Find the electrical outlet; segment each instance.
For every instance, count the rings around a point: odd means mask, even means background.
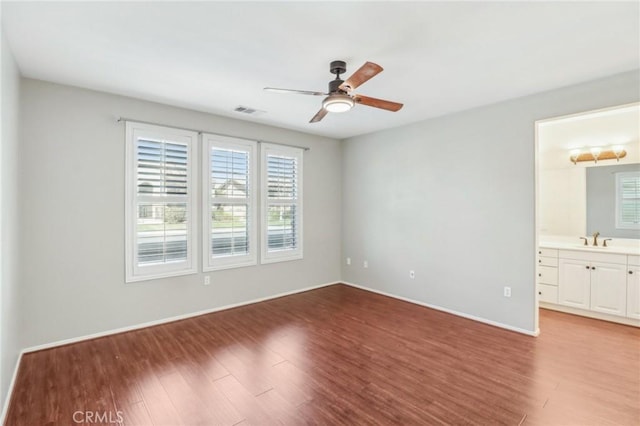
[[[205,276],[204,279],[204,283],[202,284],[206,285],[210,285],[211,284],[210,277],[211,276]]]
[[[363,267],[366,268],[368,268],[369,264],[367,260],[366,259],[363,263]]]
[[[511,297],[511,287],[506,286],[505,288],[504,286],[504,297],[508,297],[507,298]]]
[[[409,276],[411,279],[415,279],[415,271],[411,270],[409,272]]]
[[[349,257],[346,258],[346,263],[347,265],[351,265],[351,258]]]

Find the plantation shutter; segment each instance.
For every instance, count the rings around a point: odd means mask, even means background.
[[[206,236],[204,250],[204,269],[212,270],[251,265],[257,262],[257,254],[255,232],[256,227],[255,206],[255,177],[254,154],[257,146],[256,142],[208,134],[204,134],[205,145],[204,172],[205,177],[204,196],[205,215],[204,228]]]
[[[291,158],[274,155],[267,155],[267,195],[268,199],[267,204],[268,226],[269,230],[268,237],[268,245],[269,251],[297,249],[297,219],[296,208],[298,173],[296,158]]]
[[[186,144],[144,139],[137,139],[137,193],[138,197],[137,256],[139,266],[162,263],[184,261],[188,258],[187,237],[188,190],[187,186],[188,176],[187,172],[188,148]]]
[[[192,192],[192,170],[191,145],[197,141],[197,133],[159,126],[131,122],[127,123],[127,282],[166,276],[171,276],[194,272],[192,233],[195,210],[194,198]]]
[[[302,257],[302,149],[285,147],[272,144],[262,144],[263,170],[263,262],[298,259]]]
[[[618,198],[618,225],[622,228],[640,228],[640,172],[620,173],[617,180]]]
[[[248,217],[248,203],[249,191],[254,190],[249,185],[249,153],[225,149],[212,148],[211,152],[212,208],[212,225],[211,240],[213,257],[244,255],[249,254],[248,221],[254,219]]]

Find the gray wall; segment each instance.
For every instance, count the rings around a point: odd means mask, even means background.
[[[26,297],[23,315],[23,345],[28,347],[231,304],[340,280],[341,149],[339,141],[139,100],[39,81],[25,79],[22,87],[21,216],[24,224],[22,236],[22,284]],[[115,122],[118,116],[231,135],[311,147],[304,157],[304,260],[212,272],[211,286],[203,286],[203,274],[125,284],[124,227],[124,124]]]
[[[615,173],[626,172],[640,171],[640,164],[626,164],[619,165],[592,167],[586,169],[587,235],[591,235],[597,231],[604,237],[629,238],[640,239],[640,231],[628,229],[616,229],[615,225],[616,195],[616,182]]]
[[[15,369],[19,353],[22,348],[19,340],[18,323],[20,302],[19,298],[18,253],[19,242],[18,187],[18,173],[19,119],[20,75],[3,34],[0,30],[1,46],[1,133],[0,156],[0,408],[5,401],[9,385]]]
[[[352,266],[342,264],[342,278],[349,282],[531,332],[535,331],[535,159],[534,122],[541,119],[638,101],[640,90],[638,71],[634,71],[587,83],[538,94],[346,140],[343,146],[343,257],[352,257]],[[512,287],[512,298],[503,298],[503,286]],[[409,279],[409,270],[416,270],[416,279]],[[363,260],[369,260],[369,269],[363,268]]]

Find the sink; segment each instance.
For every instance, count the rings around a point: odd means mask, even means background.
[[[594,250],[606,250],[610,247],[596,246],[590,246],[592,245],[587,246],[583,244],[579,244],[574,246],[576,248]]]

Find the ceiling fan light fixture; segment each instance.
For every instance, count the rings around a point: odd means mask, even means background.
[[[338,113],[346,112],[352,109],[356,103],[366,106],[394,112],[399,111],[403,106],[403,104],[365,96],[359,94],[355,95],[353,91],[363,84],[384,70],[382,67],[372,62],[367,62],[363,65],[344,81],[340,77],[346,70],[346,63],[343,61],[332,61],[330,65],[330,72],[337,77],[329,82],[327,93],[312,91],[301,90],[281,89],[270,87],[264,87],[265,90],[274,92],[289,93],[318,96],[327,96],[322,103],[322,107],[311,119],[308,123],[316,123],[321,121],[329,112]]]
[[[325,98],[322,104],[324,109],[329,112],[336,113],[345,112],[349,110],[353,107],[355,103],[353,99],[347,95],[339,94],[335,94],[329,96]]]

